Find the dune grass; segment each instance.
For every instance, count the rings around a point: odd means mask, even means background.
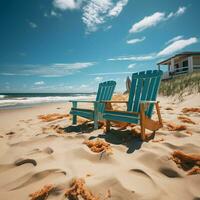
[[[159,93],[162,95],[167,96],[178,96],[178,98],[182,99],[184,95],[189,95],[195,93],[200,93],[200,72],[193,72],[192,74],[188,74],[182,75],[178,77],[174,77],[173,79],[166,80],[161,82]]]

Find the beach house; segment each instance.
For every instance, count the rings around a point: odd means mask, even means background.
[[[163,75],[163,79],[169,79],[174,77],[175,76],[181,75],[187,73],[191,73],[194,71],[200,70],[200,52],[184,52],[175,55],[169,58],[158,63],[157,64],[159,69],[163,66],[168,66],[167,71],[163,70],[166,72]]]

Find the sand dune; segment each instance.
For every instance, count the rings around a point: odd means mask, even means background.
[[[46,185],[51,184],[60,190],[49,192],[47,199],[56,200],[68,199],[64,195],[66,190],[70,188],[71,181],[75,178],[84,178],[86,187],[91,191],[93,195],[101,200],[107,199],[118,200],[140,200],[161,200],[178,199],[195,200],[200,199],[200,174],[192,175],[187,175],[187,171],[179,167],[171,158],[174,151],[178,150],[188,153],[200,154],[200,114],[197,112],[181,112],[185,108],[200,108],[200,95],[188,96],[182,103],[173,102],[172,99],[160,97],[161,107],[161,112],[165,126],[157,132],[154,139],[148,142],[143,142],[138,138],[133,136],[130,130],[121,130],[123,131],[111,130],[109,134],[104,134],[102,129],[95,131],[92,130],[92,124],[88,123],[83,125],[71,126],[70,116],[66,115],[69,111],[70,105],[62,104],[55,104],[32,108],[4,111],[0,111],[0,199],[4,200],[11,199],[31,199],[30,194],[34,192],[39,191]],[[113,153],[102,152],[98,153],[92,152],[84,142],[89,139],[99,139],[109,143]],[[59,116],[64,116],[48,122],[44,122],[37,118],[40,115],[46,115],[58,112]],[[179,125],[183,125],[187,128],[183,130],[169,130],[168,123]],[[189,123],[180,120],[180,115],[193,121],[195,123]],[[84,120],[80,119],[80,123]]]

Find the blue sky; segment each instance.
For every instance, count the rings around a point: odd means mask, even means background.
[[[0,92],[90,92],[95,91],[100,81],[111,80],[117,80],[117,90],[121,91],[125,90],[125,78],[133,72],[156,68],[156,63],[176,53],[183,51],[200,51],[200,45],[199,40],[200,32],[200,28],[198,19],[200,19],[200,1],[196,0],[83,0],[18,0],[12,1],[4,0],[0,0]]]

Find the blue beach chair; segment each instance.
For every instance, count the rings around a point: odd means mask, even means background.
[[[103,101],[111,100],[116,84],[116,82],[114,81],[105,81],[107,82],[100,83],[99,86],[97,94],[96,99],[95,101],[79,101],[74,100],[69,102],[72,102],[72,107],[70,113],[71,114],[73,115],[72,124],[76,124],[77,122],[77,116],[80,116],[94,121],[94,129],[98,129],[98,121],[103,120],[103,117],[102,117],[104,109],[105,109],[105,104],[100,102]],[[83,103],[91,103],[94,105],[94,109],[87,109],[77,108],[77,104],[78,102]]]
[[[106,121],[106,132],[110,131],[110,121],[126,122],[127,123],[140,124],[141,128],[141,136],[142,140],[146,140],[145,129],[153,130],[154,132],[163,126],[159,108],[159,103],[156,99],[160,84],[161,79],[163,72],[159,70],[150,71],[150,70],[145,72],[144,71],[137,73],[132,74],[132,81],[128,101],[103,101],[105,104],[105,109],[103,117]],[[112,103],[127,103],[127,111],[112,110]],[[151,119],[153,111],[154,105],[155,105],[158,117],[158,121],[157,121]]]

